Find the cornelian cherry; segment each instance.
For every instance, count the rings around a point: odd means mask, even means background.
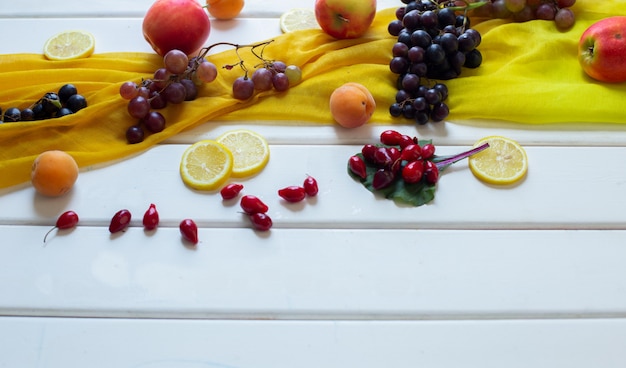
[[[223,187],[220,191],[220,193],[223,199],[226,200],[232,199],[238,196],[241,191],[244,187],[242,184],[235,183],[231,183]]]
[[[316,179],[309,175],[308,174],[303,183],[303,186],[305,191],[308,196],[315,196],[318,194],[319,190],[318,184],[316,180]]]
[[[375,158],[374,157],[375,153],[378,149],[378,147],[372,144],[365,144],[362,148],[361,152],[363,156],[364,159],[369,162],[375,162]]]
[[[142,224],[143,222],[143,225],[146,230],[153,230],[157,228],[159,221],[159,215],[157,210],[155,204],[150,204],[149,208],[148,208],[144,214]]]
[[[365,163],[361,157],[356,155],[354,155],[349,158],[348,162],[348,166],[351,172],[362,179],[366,179],[367,175],[366,167]]]
[[[180,222],[179,227],[180,232],[183,238],[188,241],[195,245],[198,243],[198,229],[196,223],[191,219],[185,219]]]
[[[436,164],[431,161],[425,161],[424,164],[424,176],[427,183],[432,185],[436,184],[439,178],[439,170]]]
[[[263,231],[268,231],[272,227],[273,223],[270,216],[265,213],[258,212],[253,214],[249,215],[249,217],[253,226],[256,230]]]
[[[422,152],[422,151],[421,147],[417,144],[411,144],[407,146],[402,150],[401,158],[403,160],[411,162],[411,161],[415,161],[421,158]]]
[[[411,144],[415,144],[417,140],[407,135],[402,135],[399,144],[398,144],[402,150],[403,149],[407,146]]]
[[[424,170],[424,164],[420,161],[412,161],[405,165],[402,171],[402,177],[405,182],[410,183],[417,183],[422,179]]]
[[[130,211],[124,209],[117,212],[112,218],[110,223],[109,228],[110,233],[116,233],[125,229],[129,226],[132,217]]]
[[[268,206],[261,200],[257,197],[253,195],[244,195],[240,201],[240,205],[244,212],[250,215],[256,213],[266,213],[268,210]]]
[[[435,152],[435,146],[432,144],[429,143],[422,146],[421,150],[422,154],[422,158],[425,160],[427,160],[433,157]]]
[[[54,227],[47,232],[44,237],[43,242],[45,243],[48,235],[55,229],[69,229],[75,227],[79,221],[78,215],[73,211],[66,211],[59,216]]]
[[[304,188],[299,186],[288,186],[278,190],[278,195],[282,198],[289,202],[293,203],[303,201],[306,196],[306,192]]]
[[[380,142],[386,145],[394,146],[395,145],[399,145],[400,142],[402,138],[402,134],[395,130],[386,130],[381,133],[380,138]]]

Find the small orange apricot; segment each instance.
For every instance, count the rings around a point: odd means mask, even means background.
[[[206,0],[207,8],[208,12],[214,17],[218,19],[223,19],[225,20],[234,18],[239,15],[244,6],[244,0]]]
[[[376,108],[376,103],[370,91],[364,86],[358,83],[348,82],[334,90],[330,97],[330,110],[333,117],[337,123],[346,128],[353,128],[361,126],[369,121]]]
[[[57,150],[50,150],[42,153],[34,160],[31,170],[31,182],[36,191],[42,195],[54,197],[66,194],[73,186],[77,179],[79,171],[77,163],[71,155],[63,151]]]

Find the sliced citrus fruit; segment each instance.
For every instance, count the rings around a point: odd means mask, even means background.
[[[280,26],[282,32],[286,33],[298,30],[311,29],[320,28],[315,16],[315,13],[313,9],[303,8],[295,8],[289,10],[282,14],[279,20]]]
[[[193,189],[202,190],[213,190],[217,189],[228,180],[231,174],[233,166],[233,156],[229,149],[223,145],[213,140],[203,140],[195,143],[188,147],[183,154],[180,165],[180,172],[183,182]]]
[[[219,136],[216,141],[222,144],[232,152],[234,160],[232,172],[232,177],[244,177],[251,176],[259,172],[265,167],[269,160],[270,154],[269,146],[265,138],[255,132],[245,129],[238,129],[226,132]]]
[[[81,58],[90,56],[93,52],[95,47],[95,40],[92,34],[88,32],[79,30],[71,30],[58,33],[47,40],[44,46],[44,55],[51,60],[67,60]]]
[[[488,143],[489,147],[482,151],[469,157],[468,161],[471,172],[479,179],[491,184],[497,184],[502,185],[515,183],[524,177],[528,169],[528,159],[524,148],[517,142],[509,138],[498,136],[490,136],[481,139],[475,143],[474,148],[484,143]]]

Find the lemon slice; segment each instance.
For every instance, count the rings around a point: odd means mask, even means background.
[[[280,26],[282,32],[286,33],[298,30],[313,29],[319,29],[320,27],[316,19],[314,10],[306,8],[295,8],[289,10],[282,14],[279,20]]]
[[[228,180],[231,174],[233,166],[233,156],[229,149],[223,145],[213,140],[203,140],[193,144],[184,151],[180,165],[180,172],[183,182],[193,189],[202,190],[213,190],[217,189]]]
[[[269,160],[270,154],[269,146],[265,138],[255,132],[245,129],[238,129],[226,132],[219,136],[216,141],[222,144],[232,152],[234,160],[234,164],[232,170],[232,176],[241,178],[254,175],[262,170],[267,164]]]
[[[77,30],[71,30],[58,33],[47,40],[44,46],[44,55],[51,60],[67,60],[88,57],[94,52],[95,44],[95,39],[92,34],[85,31]]]
[[[474,148],[484,143],[489,143],[489,147],[482,151],[469,157],[468,161],[470,170],[476,177],[485,182],[492,184],[503,185],[515,183],[523,178],[527,172],[528,168],[528,159],[525,151],[521,145],[512,139],[500,136],[490,136],[481,139],[475,143]]]

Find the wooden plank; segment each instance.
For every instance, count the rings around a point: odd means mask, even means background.
[[[316,368],[320,367],[407,368],[471,367],[494,368],[550,368],[557,367],[586,368],[590,367],[621,368],[626,358],[626,319],[591,320],[469,321],[366,322],[360,321],[319,321],[311,322],[251,321],[72,319],[0,318],[0,341],[3,347],[0,357],[0,365],[8,367],[60,367],[64,366],[165,368],[236,367],[274,368],[283,367]]]
[[[564,318],[626,317],[626,281],[623,269],[625,231],[537,231],[491,231],[274,229],[267,233],[257,233],[249,229],[201,228],[197,248],[185,247],[177,228],[160,228],[154,233],[145,233],[143,229],[134,227],[121,234],[110,235],[105,227],[85,226],[51,235],[45,248],[41,240],[47,228],[26,226],[0,226],[3,239],[0,255],[3,264],[0,271],[0,315],[241,319],[394,320]]]
[[[626,171],[598,171],[598,158],[602,157],[603,167],[618,168],[626,158],[626,147],[592,147],[584,149],[573,147],[527,147],[530,164],[528,176],[514,187],[495,187],[484,184],[472,175],[465,160],[456,164],[441,175],[434,201],[422,207],[404,206],[374,195],[347,174],[346,164],[349,156],[360,151],[361,146],[339,145],[271,145],[271,161],[259,175],[242,181],[245,193],[258,196],[267,203],[276,228],[366,228],[443,229],[622,229],[626,228],[626,199],[623,195],[623,185],[626,181]],[[137,224],[150,203],[155,203],[159,209],[163,222],[171,226],[186,217],[194,218],[202,227],[244,227],[237,200],[224,203],[217,192],[203,193],[186,188],[179,175],[180,158],[188,145],[159,145],[120,164],[83,170],[71,194],[58,198],[48,198],[37,195],[30,185],[0,196],[0,224],[19,224],[52,225],[59,214],[68,209],[76,210],[85,225],[107,226],[115,211],[125,208],[134,213]],[[301,185],[307,174],[317,178],[320,189],[318,196],[296,204],[285,203],[277,194],[277,190],[288,185]],[[437,151],[443,155],[460,152],[470,147],[444,146]]]

